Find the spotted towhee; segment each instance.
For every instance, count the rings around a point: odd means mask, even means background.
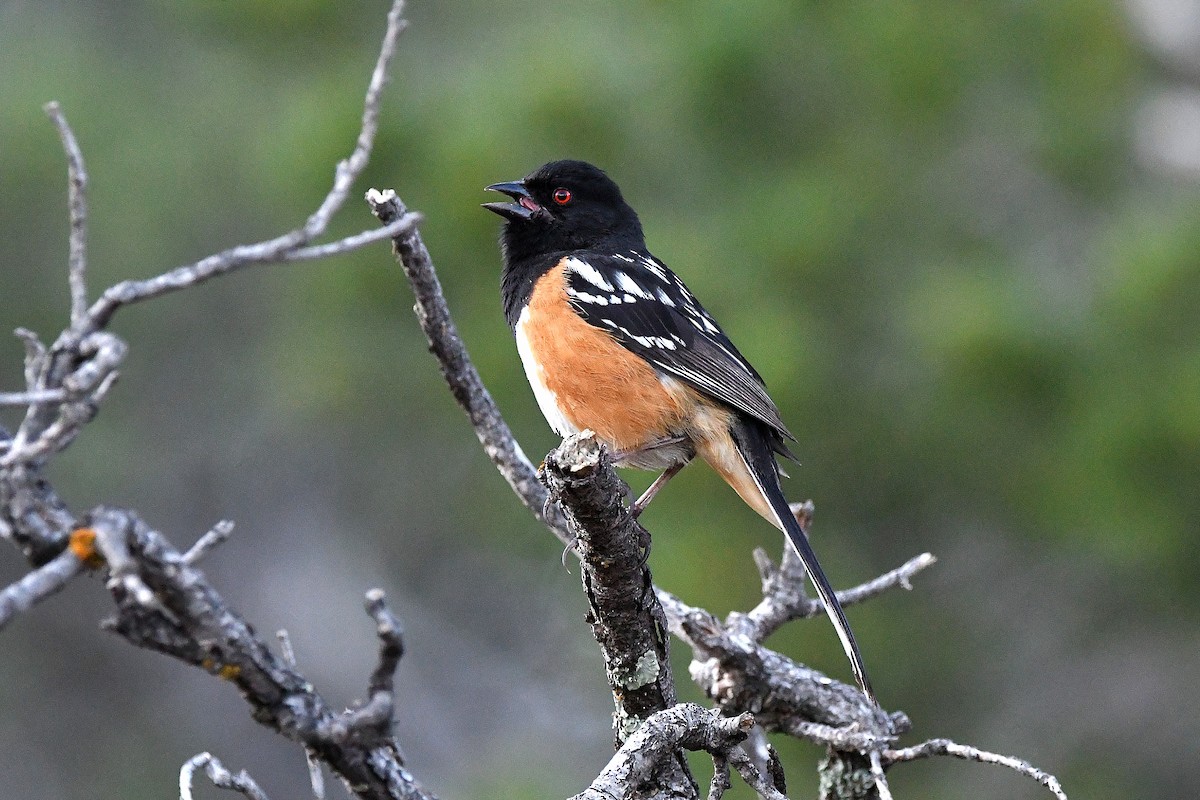
[[[631,509],[638,514],[669,479],[697,455],[709,463],[753,509],[786,534],[802,560],[848,656],[859,685],[869,698],[875,699],[855,640],[839,603],[783,493],[776,454],[793,459],[784,440],[793,439],[758,374],[679,278],[647,250],[639,217],[625,201],[617,185],[600,169],[581,161],[549,162],[522,180],[487,186],[514,200],[483,205],[506,219],[501,238],[504,262],[502,295],[505,313],[536,400],[553,430],[564,436],[589,428],[610,450],[617,465],[664,471]]]

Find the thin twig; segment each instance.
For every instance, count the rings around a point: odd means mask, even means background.
[[[377,128],[381,95],[388,67],[395,53],[397,40],[407,23],[402,19],[404,0],[395,0],[388,14],[387,28],[364,100],[361,128],[352,153],[337,165],[332,186],[320,205],[306,220],[302,226],[272,239],[253,244],[236,246],[148,279],[124,281],[108,288],[86,313],[91,329],[103,328],[119,308],[186,288],[247,265],[285,261],[290,253],[301,252],[300,261],[305,258],[303,248],[325,231],[331,218],[343,205],[349,190],[368,162]],[[365,238],[353,246],[360,246],[374,240]],[[353,249],[342,240],[343,252]]]
[[[377,131],[382,92],[387,80],[388,67],[394,55],[398,38],[408,24],[403,18],[404,0],[395,0],[388,14],[385,36],[365,95],[360,130],[355,147],[349,157],[338,164],[332,189],[316,212],[310,216],[303,230],[307,233],[309,242],[326,229],[330,219],[343,204],[353,183],[367,165]]]
[[[958,744],[948,739],[933,739],[912,747],[894,750],[884,750],[881,759],[887,764],[892,764],[945,755],[976,762],[997,764],[1013,770],[1036,781],[1053,793],[1058,800],[1069,800],[1056,777],[1035,767],[1028,762],[1017,758],[989,752],[970,746]]]
[[[879,796],[879,800],[893,800],[883,767],[880,754],[876,749],[869,752],[870,770],[875,783],[875,788]]]
[[[664,759],[679,748],[694,751],[704,751],[716,756],[731,758],[733,753],[741,752],[738,746],[746,737],[755,722],[749,714],[727,717],[712,709],[705,709],[693,703],[681,703],[652,715],[628,738],[589,787],[571,800],[608,800],[637,796],[637,788],[652,780]],[[771,800],[782,800],[780,795]]]
[[[69,549],[41,567],[29,573],[0,592],[0,631],[18,614],[27,611],[34,605],[62,589],[82,568],[82,561]]]
[[[86,281],[87,257],[86,253],[88,208],[86,199],[88,179],[82,151],[57,101],[46,104],[43,109],[57,129],[68,161],[70,230],[69,243],[69,282],[71,297],[71,326],[77,326],[82,322],[86,314],[88,303]]]
[[[708,796],[708,800],[720,800],[728,789],[732,787],[728,758],[723,755],[713,755],[714,772],[710,784]]]
[[[80,361],[72,371],[59,378],[60,387],[51,389],[41,386],[42,376],[34,375],[30,381],[32,391],[63,391],[66,401],[56,412],[32,404],[8,451],[0,460],[0,469],[21,462],[28,463],[65,448],[94,416],[100,403],[114,384],[118,374],[117,369],[127,352],[127,346],[119,337],[104,331],[97,331],[84,337],[76,343],[75,355]],[[23,337],[32,351],[28,356],[39,362],[46,362],[28,337]]]
[[[375,588],[367,592],[365,598],[365,606],[368,613],[376,623],[380,647],[377,665],[369,680],[368,690],[371,695],[382,692],[392,693],[394,675],[404,652],[403,633],[401,624],[388,607],[385,594],[382,589]]]
[[[872,580],[837,593],[838,601],[844,606],[854,605],[873,598],[893,588],[912,589],[911,580],[913,576],[936,563],[937,557],[927,552],[912,558],[904,564]],[[812,607],[805,616],[819,616],[825,612],[818,601],[813,600]]]
[[[183,554],[183,562],[189,565],[194,565],[200,561],[212,551],[230,538],[236,524],[229,520],[220,520],[213,527],[195,542],[190,549]]]
[[[311,748],[304,747],[305,757],[310,779],[310,784],[315,800],[324,800],[325,796],[324,783],[324,775],[319,758]],[[296,654],[289,634],[286,629],[279,629],[276,633],[276,638],[279,643],[281,654],[285,662],[291,667],[297,667]]]
[[[349,731],[356,733],[371,731],[383,736],[389,736],[393,719],[394,697],[393,687],[394,675],[404,652],[401,624],[387,606],[385,592],[375,587],[366,593],[365,607],[369,615],[375,620],[377,635],[380,641],[378,662],[368,681],[368,700],[362,707],[344,712],[342,722]]]
[[[424,219],[419,212],[409,212],[399,219],[381,228],[362,232],[334,242],[302,248],[284,254],[281,260],[287,262],[314,260],[339,255],[359,249],[366,245],[404,234],[414,229]]]
[[[416,315],[453,397],[468,417],[477,438],[488,456],[522,503],[566,545],[572,545],[574,537],[568,529],[561,509],[552,502],[535,469],[519,445],[483,382],[462,341],[447,304],[431,258],[418,230],[393,238],[393,248],[414,293]],[[387,226],[408,212],[393,189],[378,190],[371,188],[364,196],[377,218]]]
[[[851,727],[837,727],[809,721],[786,721],[781,727],[791,736],[806,739],[814,743],[843,752],[867,752],[878,749],[882,745],[894,741],[895,737],[882,735],[870,731],[856,730]]]
[[[218,759],[206,751],[187,760],[180,769],[179,782],[180,800],[193,800],[192,784],[195,772],[202,767],[214,787],[239,792],[251,800],[268,800],[267,796],[247,772],[242,770],[235,774],[228,770]]]
[[[24,372],[27,386],[34,387],[47,355],[47,349],[35,332],[23,327],[17,327],[14,331],[14,335],[21,339],[25,349]]]
[[[741,748],[736,748],[730,752],[728,757],[729,763],[749,786],[764,800],[787,800],[786,796],[776,788],[770,778],[761,772],[747,753]]]
[[[66,402],[68,398],[66,392],[62,389],[50,389],[48,390],[33,390],[21,392],[10,392],[0,393],[0,406],[25,406],[39,404],[53,404]]]
[[[295,651],[289,633],[286,629],[280,629],[276,631],[276,638],[279,643],[281,655],[283,659],[289,666],[293,668],[297,666],[297,661]]]
[[[818,617],[825,614],[824,607],[818,600],[808,597],[804,591],[804,571],[798,560],[787,547],[781,568],[774,569],[766,555],[757,550],[755,557],[763,577],[764,596],[762,601],[750,612],[731,614],[727,622],[730,627],[761,642],[788,621]],[[911,559],[901,566],[857,586],[836,592],[837,598],[844,608],[873,598],[893,588],[912,589],[911,580],[913,576],[936,563],[936,557],[930,553],[923,553]]]
[[[141,606],[153,609],[169,617],[174,618],[156,597],[154,592],[145,582],[139,572],[139,562],[130,552],[128,538],[131,528],[129,515],[120,510],[102,507],[90,513],[90,526],[95,534],[95,548],[108,566],[107,588],[111,591],[122,593]]]

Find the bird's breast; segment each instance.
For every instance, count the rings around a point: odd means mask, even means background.
[[[684,432],[695,393],[676,380],[661,375],[647,362],[627,349],[606,332],[584,321],[568,303],[563,266],[557,266],[539,279],[515,326],[516,343],[528,379],[544,417],[557,434],[565,436],[587,428],[614,451],[638,450]]]

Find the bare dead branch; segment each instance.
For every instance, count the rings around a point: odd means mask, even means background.
[[[908,591],[912,591],[911,578],[937,562],[937,557],[927,552],[914,557],[899,567],[881,575],[875,579],[838,593],[839,601],[845,606],[857,604],[873,598],[893,588],[900,588]],[[805,612],[805,617],[815,617],[824,613],[818,601],[812,601],[813,608]]]
[[[184,562],[190,566],[198,563],[217,547],[229,539],[236,525],[231,520],[220,520],[214,526],[192,545],[190,549],[183,555]]]
[[[162,535],[150,529],[133,511],[101,506],[88,514],[90,528],[96,532],[96,545],[108,564],[111,576],[107,584],[117,606],[117,616],[106,625],[134,645],[161,652],[235,683],[251,708],[254,719],[309,749],[332,768],[361,799],[426,800],[431,797],[405,769],[398,748],[390,734],[391,714],[383,720],[375,697],[370,711],[335,712],[300,673],[274,654],[256,633]]]
[[[191,565],[228,535],[229,525],[220,523],[183,556],[131,511],[102,507],[87,515],[96,550],[109,571],[108,585],[119,610],[109,626],[135,644],[168,654],[234,682],[251,705],[256,719],[304,745],[333,768],[357,796],[375,798],[425,798],[429,796],[405,770],[391,735],[391,673],[399,657],[399,628],[379,597],[370,605],[383,641],[380,666],[371,677],[372,697],[365,708],[335,714],[295,670],[277,659],[251,629],[232,611]],[[395,1],[389,14],[387,31],[364,103],[362,127],[351,156],[337,166],[332,189],[303,227],[270,241],[233,248],[145,281],[128,281],[108,289],[81,317],[78,313],[48,351],[32,333],[20,332],[26,343],[26,392],[10,399],[29,401],[30,410],[14,438],[5,434],[0,466],[0,531],[17,543],[36,564],[51,563],[44,575],[55,574],[62,562],[55,560],[77,522],[39,474],[40,460],[65,447],[90,418],[112,382],[125,351],[123,341],[101,330],[120,306],[188,287],[247,264],[318,258],[345,252],[411,229],[419,218],[412,214],[385,231],[373,230],[324,245],[305,246],[325,229],[367,161],[376,130],[380,95],[400,30],[403,2]],[[82,304],[82,266],[72,272],[75,306]],[[76,248],[73,265],[83,265],[83,250]],[[45,407],[47,399],[61,403],[58,409]]]
[[[638,793],[638,787],[655,780],[655,770],[678,749],[702,751],[726,757],[745,739],[754,722],[749,713],[731,718],[690,703],[683,703],[651,715],[640,728],[627,739],[592,784],[571,800],[610,800],[645,796]],[[674,787],[677,792],[685,787]]]
[[[876,790],[879,796],[880,800],[893,800],[881,760],[880,754],[877,750],[873,750],[869,753],[870,767],[871,774],[874,779]]]
[[[268,800],[267,796],[247,772],[242,770],[235,774],[230,771],[215,757],[205,752],[192,757],[181,767],[179,779],[180,800],[193,800],[193,791],[192,787],[195,772],[199,769],[204,769],[206,775],[215,787],[240,793],[251,800]]]
[[[309,772],[310,784],[315,800],[324,800],[325,795],[324,786],[324,774],[322,770],[320,760],[312,750],[304,747],[306,763]],[[289,633],[286,629],[281,629],[276,632],[276,638],[280,646],[281,654],[286,664],[293,668],[297,668],[297,659]]]
[[[47,356],[47,349],[35,332],[19,326],[14,331],[14,335],[21,339],[25,349],[24,372],[27,386],[34,386]]]
[[[329,221],[345,202],[352,184],[367,165],[377,132],[382,93],[387,80],[389,65],[394,55],[399,36],[407,26],[407,21],[403,18],[404,0],[395,0],[387,16],[387,27],[377,60],[371,76],[364,100],[360,131],[354,149],[348,158],[338,164],[332,189],[316,212],[309,218],[304,228],[309,241],[325,230]]]
[[[0,591],[0,632],[18,614],[26,612],[36,604],[57,592],[82,570],[82,562],[71,550],[65,550],[57,557]]]
[[[388,235],[374,229],[327,244],[310,246],[310,242],[325,231],[333,214],[342,207],[351,187],[367,163],[377,129],[381,94],[400,32],[404,29],[403,0],[395,0],[388,14],[387,27],[364,100],[360,131],[350,156],[338,164],[330,191],[302,226],[276,238],[259,243],[234,247],[146,280],[124,281],[106,289],[90,308],[86,308],[86,204],[84,194],[86,179],[81,150],[57,103],[47,104],[46,111],[58,128],[68,159],[71,182],[71,258],[72,322],[48,351],[32,333],[17,331],[26,341],[26,392],[4,394],[5,406],[28,399],[26,418],[0,457],[0,470],[41,459],[66,447],[95,413],[99,401],[115,379],[116,367],[125,354],[123,342],[102,331],[115,312],[122,306],[195,285],[213,277],[251,264],[315,259],[356,249]],[[416,223],[416,217],[397,222],[393,235]]]
[[[32,405],[6,452],[0,458],[0,470],[21,463],[32,463],[67,447],[84,426],[94,417],[100,403],[118,378],[117,368],[124,358],[127,348],[123,340],[110,333],[99,331],[85,337],[77,343],[72,368],[57,379],[58,386],[48,389],[45,385],[46,372],[55,359],[47,357],[36,341],[24,336],[27,343],[27,361],[34,361],[40,369],[31,382],[30,391],[62,391],[66,401],[57,408],[57,417],[51,408],[38,404]]]
[[[588,621],[601,650],[615,707],[613,722],[615,745],[620,746],[650,715],[675,705],[676,693],[670,668],[667,623],[655,596],[648,561],[650,536],[632,517],[622,502],[627,490],[613,470],[607,454],[589,431],[569,438],[547,456],[540,476],[553,498],[564,511],[582,564],[581,575],[589,607]],[[663,763],[656,775],[657,786],[696,785],[681,753],[670,763]],[[699,795],[696,787],[691,796]]]
[[[970,746],[958,744],[948,739],[940,738],[930,740],[912,747],[894,750],[884,750],[881,755],[883,762],[887,765],[944,755],[976,762],[996,764],[1004,766],[1036,781],[1053,793],[1058,800],[1069,800],[1056,777],[1035,767],[1028,762],[1017,758],[993,753]]]
[[[71,178],[71,324],[49,349],[26,331],[26,391],[1,395],[29,408],[19,431],[0,446],[0,534],[18,544],[39,569],[0,594],[15,606],[38,593],[21,584],[59,581],[67,563],[58,561],[76,519],[38,474],[44,460],[68,445],[89,420],[116,378],[126,345],[103,329],[120,307],[195,285],[248,265],[324,258],[390,237],[416,296],[418,317],[453,395],[467,413],[483,447],[524,504],[566,543],[580,530],[583,556],[606,537],[626,547],[621,566],[627,573],[609,585],[612,560],[596,559],[585,576],[598,623],[623,601],[648,618],[631,627],[649,642],[609,668],[615,694],[630,695],[654,682],[659,698],[626,716],[625,743],[583,797],[694,797],[699,793],[677,754],[679,748],[709,751],[724,779],[714,778],[709,794],[720,796],[732,767],[763,797],[782,800],[783,783],[777,760],[755,762],[741,745],[755,720],[737,709],[755,706],[770,729],[816,738],[834,747],[852,747],[861,762],[871,752],[876,785],[885,765],[937,753],[1007,764],[1023,762],[938,740],[906,750],[882,750],[907,724],[906,717],[853,707],[862,695],[728,630],[710,616],[660,591],[672,627],[699,653],[692,673],[732,717],[691,705],[675,705],[655,591],[643,563],[644,533],[623,509],[621,485],[601,451],[595,449],[591,472],[551,464],[546,475],[555,492],[546,491],[487,393],[455,329],[413,213],[407,213],[393,192],[368,192],[367,198],[385,228],[314,246],[367,163],[375,138],[383,85],[403,22],[403,0],[395,0],[364,102],[360,131],[350,156],[337,165],[330,191],[302,226],[271,240],[231,248],[156,276],[112,285],[88,309],[86,281],[86,175],[77,142],[56,104],[46,108],[62,135]],[[378,589],[367,595],[367,610],[374,620],[381,646],[363,707],[335,713],[287,657],[279,659],[193,566],[229,533],[220,523],[183,555],[132,511],[101,506],[87,515],[118,613],[108,626],[135,645],[167,654],[233,682],[250,704],[254,718],[296,742],[333,769],[359,798],[431,798],[407,771],[392,733],[393,676],[404,650],[399,626]],[[188,800],[195,771],[203,767],[214,784],[260,799],[261,791],[244,772],[234,776],[209,754],[200,754],[181,768],[180,792]],[[776,604],[794,617],[817,614],[820,606],[802,596],[781,595]],[[857,589],[863,599],[909,579],[903,568]],[[754,618],[760,629],[783,623],[778,609]],[[607,597],[606,585],[626,587]]]
[[[68,394],[62,389],[53,389],[51,390],[38,390],[19,392],[0,392],[0,406],[25,406],[39,404],[54,404],[66,402]]]
[[[306,254],[303,248],[326,230],[332,217],[343,205],[351,187],[368,162],[377,129],[379,110],[388,67],[394,55],[398,38],[407,25],[403,18],[404,0],[395,0],[388,14],[386,31],[364,100],[361,127],[351,154],[337,165],[332,187],[315,212],[309,216],[302,226],[275,238],[254,244],[236,246],[148,279],[125,281],[108,288],[87,312],[85,322],[77,331],[84,333],[103,328],[119,308],[202,283],[214,277],[249,265],[285,261],[291,253],[301,252],[296,260],[320,257],[324,250],[317,250],[318,255]],[[376,240],[368,237],[351,244],[342,239],[336,252],[346,252]]]
[[[879,748],[893,741],[894,737],[881,735],[870,731],[858,730],[854,725],[838,727],[810,721],[806,721],[793,718],[788,718],[781,721],[781,729],[790,735],[808,740],[840,752],[868,752]]]
[[[417,318],[452,395],[467,415],[483,449],[522,503],[566,545],[571,544],[573,538],[558,507],[552,503],[534,468],[520,447],[475,368],[453,321],[429,254],[417,230],[393,238],[393,249],[414,292]],[[369,189],[365,198],[376,217],[386,226],[403,217],[407,210],[394,191]]]
[[[872,744],[879,739],[886,740],[907,728],[907,719],[902,713],[890,716],[873,705],[854,687],[832,679],[817,671],[796,662],[746,637],[729,631],[707,611],[687,605],[668,592],[658,588],[658,595],[674,634],[693,649],[692,678],[728,715],[752,710],[763,728],[807,737],[822,730],[797,727],[795,723],[810,722],[859,734],[866,733],[874,737],[866,742]],[[821,744],[836,746],[831,740],[815,740]]]
[[[776,787],[769,777],[763,774],[744,751],[739,748],[731,751],[728,757],[729,764],[734,768],[748,785],[764,800],[787,800],[786,796]]]
[[[763,581],[763,600],[750,612],[730,614],[726,622],[727,627],[761,642],[789,621],[825,616],[824,608],[818,600],[808,597],[805,587],[806,574],[802,564],[791,548],[785,546],[780,566],[776,568],[761,548],[756,549],[754,557]],[[930,553],[924,553],[911,559],[901,566],[860,585],[835,593],[843,607],[861,603],[894,588],[912,589],[910,580],[913,576],[936,563],[936,557]]]
[[[817,765],[820,800],[884,800],[880,787],[872,771],[870,759],[866,754],[855,752],[841,752],[830,749]]]
[[[708,795],[708,800],[720,800],[732,785],[728,760],[724,755],[713,755],[714,773],[710,783]]]
[[[392,692],[394,674],[404,653],[402,626],[387,605],[385,593],[380,589],[371,589],[366,595],[366,611],[375,620],[380,644],[379,663],[370,678],[368,690],[371,695]]]
[[[395,237],[413,230],[422,220],[422,216],[416,212],[410,212],[390,224],[378,229],[365,231],[334,242],[302,248],[283,254],[282,261],[290,262],[321,259],[339,255],[359,249],[368,244]]]
[[[281,656],[288,665],[293,668],[297,666],[297,661],[295,651],[289,633],[286,629],[281,629],[276,631],[276,638],[280,646]]]
[[[57,128],[68,163],[68,198],[70,221],[69,250],[69,283],[71,298],[71,326],[80,325],[86,313],[88,303],[86,281],[87,256],[86,252],[88,207],[86,198],[88,179],[82,152],[58,102],[49,102],[42,108]]]
[[[0,536],[10,541],[21,550],[26,559],[35,567],[39,567],[59,556],[68,545],[70,532],[76,528],[76,518],[42,475],[40,467],[34,465],[21,465],[5,470],[0,468]],[[7,438],[7,432],[0,428],[0,439]]]
[[[368,613],[375,621],[380,645],[378,662],[368,681],[368,701],[360,708],[343,712],[344,723],[350,730],[376,730],[380,736],[390,735],[394,705],[393,677],[404,651],[401,625],[386,604],[386,596],[381,589],[376,588],[367,592],[365,606]]]

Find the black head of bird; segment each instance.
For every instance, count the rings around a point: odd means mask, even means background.
[[[642,245],[642,228],[636,212],[626,203],[617,185],[600,169],[586,162],[574,160],[560,160],[546,164],[521,180],[494,184],[485,188],[510,196],[513,202],[491,202],[483,206],[507,219],[501,238],[506,259],[515,262],[551,253]]]

